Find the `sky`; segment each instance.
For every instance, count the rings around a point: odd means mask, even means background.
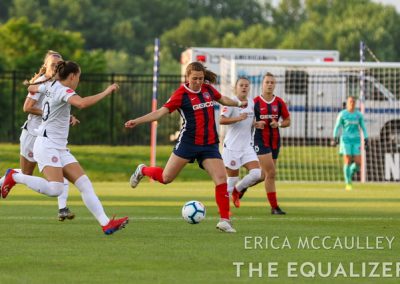
[[[390,5],[395,6],[396,9],[399,14],[400,12],[400,0],[373,0],[373,2],[381,3],[385,5]]]

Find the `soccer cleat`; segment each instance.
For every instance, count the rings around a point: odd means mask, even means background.
[[[130,184],[132,188],[136,188],[140,181],[143,177],[144,176],[142,172],[142,170],[145,165],[143,164],[139,164],[134,173],[131,175],[130,180]]]
[[[66,208],[59,209],[58,217],[59,221],[65,221],[63,220],[68,219],[70,220],[74,219],[75,215],[74,213],[70,211],[68,207],[64,207]]]
[[[113,216],[113,220],[112,218],[107,225],[103,226],[102,227],[103,232],[107,235],[113,234],[115,232],[125,227],[125,225],[129,222],[128,217],[121,218],[119,219],[115,219]]]
[[[232,201],[235,207],[238,208],[240,207],[240,192],[237,191],[236,187],[235,187],[232,192]]]
[[[243,199],[242,198],[247,190],[249,188],[244,188],[244,190],[243,188],[241,192],[239,192],[239,199]]]
[[[351,191],[352,189],[352,184],[346,184],[345,189],[347,191]]]
[[[13,178],[12,176],[14,173],[18,173],[16,171],[12,169],[8,169],[5,174],[3,183],[1,187],[1,194],[2,198],[6,198],[12,188],[13,187],[14,187],[16,183]]]
[[[275,208],[272,208],[271,210],[271,214],[274,215],[284,215],[287,213],[283,211],[282,211],[279,206]]]
[[[232,227],[231,222],[230,220],[225,219],[221,219],[216,226],[216,228],[223,232],[230,233],[236,233],[236,230]]]

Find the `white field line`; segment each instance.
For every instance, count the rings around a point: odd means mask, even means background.
[[[278,221],[281,222],[289,222],[308,221],[306,222],[315,221],[321,222],[352,221],[400,221],[400,217],[396,218],[390,217],[331,217],[299,217],[279,216],[275,216],[253,217],[233,217],[231,218],[238,221],[243,220],[256,220],[254,221],[262,220],[270,222]],[[50,216],[9,216],[1,215],[0,220],[53,220],[57,219],[56,216],[48,217]],[[137,217],[133,216],[129,216],[130,220],[133,221],[137,220],[142,221],[149,221],[162,220],[169,221],[182,220],[182,217],[149,217],[139,216]],[[77,216],[75,220],[94,220],[94,217],[81,217]],[[208,216],[205,218],[213,220],[218,220],[218,217],[212,217]],[[74,222],[74,221],[65,220],[65,223]]]

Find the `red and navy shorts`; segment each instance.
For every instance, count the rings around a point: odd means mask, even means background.
[[[277,149],[273,149],[270,147],[263,145],[263,143],[259,143],[255,142],[254,145],[254,149],[257,155],[262,155],[272,153],[272,158],[274,159],[278,159],[280,148],[279,146]]]
[[[219,144],[203,145],[195,145],[183,142],[181,142],[176,144],[174,148],[173,153],[181,158],[189,160],[189,163],[193,163],[196,159],[200,168],[204,169],[202,165],[203,161],[207,159],[213,158],[222,159],[221,155],[219,151]]]

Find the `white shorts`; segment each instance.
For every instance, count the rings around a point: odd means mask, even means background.
[[[20,138],[20,155],[24,157],[26,159],[31,162],[36,162],[34,158],[33,149],[35,141],[37,137],[31,134],[25,129],[23,129]]]
[[[73,163],[77,162],[74,156],[70,153],[69,149],[57,149],[46,146],[46,142],[47,138],[43,137],[37,137],[33,150],[34,154],[34,158],[37,162],[40,173],[46,166],[55,167],[60,167],[62,168],[67,165]]]
[[[253,148],[254,147],[249,146],[249,147],[242,151],[236,151],[228,149],[224,147],[222,152],[222,156],[224,163],[225,167],[230,168],[228,169],[236,170],[240,168],[242,166],[250,162],[254,161],[258,161],[258,158]]]

